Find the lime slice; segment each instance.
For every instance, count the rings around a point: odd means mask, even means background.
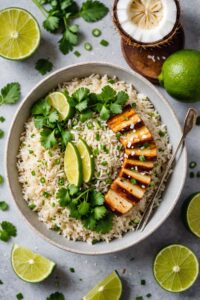
[[[11,7],[4,10],[0,11],[0,56],[8,59],[15,60],[21,60],[26,58],[32,55],[35,51],[39,45],[40,41],[40,29],[38,24],[35,18],[27,11],[23,9],[19,8],[15,8]]]
[[[119,300],[121,296],[122,290],[122,286],[121,281],[119,277],[116,272],[113,272],[105,278],[84,297],[83,300]]]
[[[196,236],[200,238],[200,193],[196,193],[198,194],[193,195],[190,200],[187,209],[186,216],[187,224],[192,233],[196,235]]]
[[[37,254],[26,248],[22,247],[19,246],[15,244],[12,249],[11,258],[12,266],[14,270],[18,277],[27,282],[36,283],[36,282],[40,282],[47,278],[52,272],[55,266],[55,263],[42,256]]]
[[[186,290],[192,286],[197,278],[199,271],[199,264],[197,259],[193,252],[185,246],[174,244],[176,245],[171,245],[165,248],[159,252],[155,259],[154,264],[154,275],[157,281],[161,287],[168,291],[173,292],[181,292]]]
[[[80,139],[79,140],[76,146],[80,154],[82,162],[83,174],[83,180],[86,184],[87,183],[92,179],[94,172],[94,160],[91,149],[90,148],[84,140]]]
[[[54,92],[49,95],[48,96],[49,103],[50,103],[52,107],[53,107],[59,112],[60,118],[62,121],[71,118],[71,117],[73,113],[73,109],[68,102],[67,98],[66,97],[63,93],[59,92]]]
[[[80,155],[76,147],[73,143],[69,142],[67,145],[65,152],[64,161],[64,169],[67,179],[68,180],[70,184],[75,184],[73,185],[80,186],[82,183],[82,164]]]

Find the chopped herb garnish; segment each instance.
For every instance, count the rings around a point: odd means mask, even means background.
[[[6,85],[6,86],[1,89],[0,94],[0,105],[7,104],[14,104],[19,100],[21,93],[20,88],[20,84],[17,82],[13,82]]]
[[[22,293],[18,293],[16,296],[17,299],[20,300],[24,299],[24,297]]]
[[[4,179],[2,175],[0,175],[0,185],[4,183]]]
[[[107,15],[108,11],[109,11],[107,7],[104,4],[97,0],[86,0],[82,5],[80,13],[80,15],[85,21],[90,22],[95,22],[100,20]]]
[[[160,137],[164,137],[166,134],[167,133],[160,130],[159,132],[158,132]]]
[[[142,156],[139,156],[139,160],[143,162],[147,160],[146,159],[144,155],[140,155]]]
[[[75,269],[71,267],[69,270],[71,271],[69,272],[75,273]]]
[[[146,282],[143,278],[141,281],[141,285],[146,285]]]
[[[53,67],[53,64],[48,60],[50,59],[40,59],[36,62],[35,67],[35,69],[39,72],[40,72],[41,75],[44,75],[51,71],[52,71]]]
[[[9,205],[4,201],[0,201],[0,210],[5,211],[9,209]]]
[[[4,221],[0,223],[0,240],[5,241],[3,242],[7,242],[12,237],[16,237],[17,233],[16,227],[11,223],[7,221]]]
[[[199,126],[200,126],[200,116],[198,116],[196,121],[196,125]]]
[[[32,176],[35,176],[36,175],[35,171],[31,171]]]
[[[0,129],[0,139],[4,137],[4,131]]]
[[[32,210],[34,210],[36,207],[36,205],[32,203],[33,204],[29,204],[28,207]]]
[[[87,123],[88,130],[89,129],[93,129],[94,127],[92,123],[91,122]]]
[[[41,177],[40,180],[40,181],[43,185],[46,181],[44,177]]]
[[[189,178],[194,178],[195,176],[194,172],[190,172],[189,176],[191,177]]]
[[[101,36],[102,33],[100,29],[96,28],[95,27],[92,31],[92,35],[95,37],[97,37]]]
[[[194,169],[197,165],[198,164],[194,161],[192,161],[191,163],[190,161],[189,167],[190,169]]]
[[[49,198],[50,194],[49,193],[45,191],[44,193],[43,191],[43,195],[45,198]]]
[[[110,84],[114,84],[115,82],[116,81],[112,79],[108,79],[108,83]]]
[[[103,166],[107,166],[108,162],[107,164],[107,161],[104,161],[100,164]]]
[[[63,186],[65,181],[63,177],[60,177],[58,180],[58,184],[59,186]]]
[[[149,293],[145,296],[148,298],[152,297],[153,296]]]
[[[94,48],[92,46],[89,42],[85,42],[84,45],[85,50],[90,51]]]
[[[56,293],[52,293],[48,298],[47,296],[46,300],[65,300],[65,298],[63,294],[59,292],[54,292]]]
[[[99,151],[97,147],[96,149],[93,149],[93,155],[95,156],[99,155]]]
[[[119,132],[118,133],[117,131],[116,136],[118,139],[120,138],[122,134]]]
[[[78,51],[74,51],[74,55],[77,57],[80,57],[81,55],[82,54]]]
[[[136,108],[136,106],[137,106],[135,102],[134,101],[131,105],[132,108]]]
[[[143,297],[142,296],[138,296],[134,299],[137,300],[143,300]]]
[[[99,141],[100,141],[100,134],[98,133],[96,133],[96,140]]]
[[[136,179],[132,179],[130,180],[133,185],[136,185],[137,184],[137,180]]]
[[[0,116],[0,121],[2,124],[5,120],[6,119],[2,116]]]
[[[106,40],[104,39],[100,41],[100,44],[105,47],[107,47],[109,44],[110,43]]]

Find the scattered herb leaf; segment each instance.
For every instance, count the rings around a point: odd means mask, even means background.
[[[69,270],[71,271],[69,272],[75,273],[75,269],[71,267]]]
[[[39,59],[36,63],[35,65],[35,69],[40,72],[40,74],[44,75],[51,71],[53,69],[53,65],[52,62],[49,61],[49,59]]]
[[[17,299],[20,300],[24,299],[24,297],[22,293],[18,293],[16,296]]]
[[[9,209],[9,205],[4,201],[0,201],[0,210],[5,211]]]
[[[63,294],[59,292],[54,292],[56,293],[52,293],[48,298],[47,296],[46,300],[65,300],[65,298]]]
[[[6,86],[1,89],[0,96],[0,105],[5,104],[14,104],[19,100],[21,93],[20,88],[20,84],[17,82],[11,82],[13,83],[8,83]]]
[[[2,124],[5,120],[6,119],[2,116],[0,116],[0,121]]]
[[[106,40],[104,39],[100,41],[100,44],[105,47],[107,47],[109,44],[110,43]]]
[[[80,12],[80,15],[85,21],[90,22],[95,22],[100,20],[107,15],[107,14],[109,10],[104,4],[99,1],[93,0],[86,0],[82,5]]]

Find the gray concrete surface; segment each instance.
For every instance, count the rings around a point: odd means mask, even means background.
[[[48,295],[58,290],[64,293],[66,300],[79,300],[101,279],[116,269],[122,277],[124,286],[123,300],[134,300],[136,296],[142,296],[146,299],[145,295],[150,292],[153,300],[200,300],[200,278],[190,290],[181,294],[170,294],[161,289],[155,281],[152,272],[152,265],[154,257],[160,248],[171,243],[181,243],[190,247],[200,259],[200,240],[196,238],[185,229],[180,216],[180,210],[182,202],[189,194],[200,190],[200,179],[195,178],[191,180],[188,176],[179,202],[171,215],[166,221],[156,232],[143,242],[128,250],[117,254],[97,257],[89,257],[68,253],[58,249],[44,241],[30,229],[21,217],[13,202],[6,183],[0,187],[0,199],[8,202],[11,209],[7,212],[0,212],[0,221],[9,220],[17,226],[18,235],[8,243],[0,242],[0,278],[4,284],[0,286],[0,300],[7,300],[16,299],[16,294],[22,292],[25,300],[45,300]],[[120,49],[120,39],[113,26],[110,14],[104,20],[94,25],[79,20],[78,22],[81,26],[82,38],[91,42],[95,49],[91,52],[84,51],[82,42],[78,48],[82,55],[79,59],[72,54],[65,56],[58,51],[57,44],[58,36],[50,34],[42,28],[42,40],[38,51],[29,59],[23,62],[12,62],[0,58],[0,88],[10,81],[20,81],[22,88],[22,99],[29,90],[43,78],[33,67],[38,58],[44,58],[49,57],[54,64],[54,70],[70,64],[85,61],[105,61],[115,63],[128,68],[122,56]],[[57,264],[56,270],[50,278],[42,283],[33,285],[24,282],[17,278],[12,269],[10,262],[10,252],[14,242],[29,247],[54,260]],[[181,0],[182,12],[182,21],[186,34],[186,47],[200,49],[200,9],[199,0]],[[3,159],[5,150],[5,143],[9,126],[12,122],[17,105],[12,106],[0,106],[0,115],[6,116],[6,122],[0,125],[5,132],[5,138],[0,141],[0,174],[5,175]],[[187,140],[189,161],[194,160],[198,162],[198,170],[200,170],[200,128],[196,127]],[[31,0],[0,0],[0,9],[12,6],[18,6],[29,9],[42,25],[43,16]],[[174,109],[181,123],[188,108],[189,104],[181,104],[170,98],[162,88],[161,91],[167,98]],[[94,26],[102,29],[103,38],[110,40],[110,45],[107,49],[99,45],[97,40],[91,36],[91,30]],[[141,287],[140,280],[146,279],[146,285]],[[69,271],[70,266],[75,269],[75,274]],[[194,107],[200,110],[200,104],[195,104]],[[111,7],[110,1],[103,1]],[[130,261],[133,256],[135,260]],[[125,268],[126,272],[122,274]]]

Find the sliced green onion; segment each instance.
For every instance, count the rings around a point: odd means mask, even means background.
[[[51,195],[47,192],[43,192],[43,196],[46,198],[47,198]]]
[[[96,28],[95,27],[92,31],[92,35],[95,37],[97,37],[101,36],[102,33],[100,29]]]
[[[40,181],[43,185],[46,181],[44,177],[41,177]]]
[[[29,204],[28,206],[32,211],[36,206],[36,205],[32,203],[33,204]]]
[[[65,178],[61,177],[58,179],[58,184],[59,186],[63,186],[64,184],[64,179]]]
[[[138,184],[137,183],[137,180],[135,179],[131,179],[131,183],[134,185]]]
[[[82,54],[78,51],[74,51],[74,55],[77,57],[80,57],[81,55]]]
[[[35,171],[31,171],[32,176],[35,176],[36,175]]]
[[[109,43],[108,41],[103,39],[104,40],[101,40],[100,44],[105,47],[106,47],[110,44]]]
[[[85,42],[84,45],[85,50],[90,51],[94,48],[92,46],[89,42]]]
[[[60,159],[59,158],[55,160],[55,164],[58,165],[60,164]]]
[[[197,163],[194,161],[193,161],[191,162],[190,162],[189,166],[192,170],[193,169],[197,166]]]

